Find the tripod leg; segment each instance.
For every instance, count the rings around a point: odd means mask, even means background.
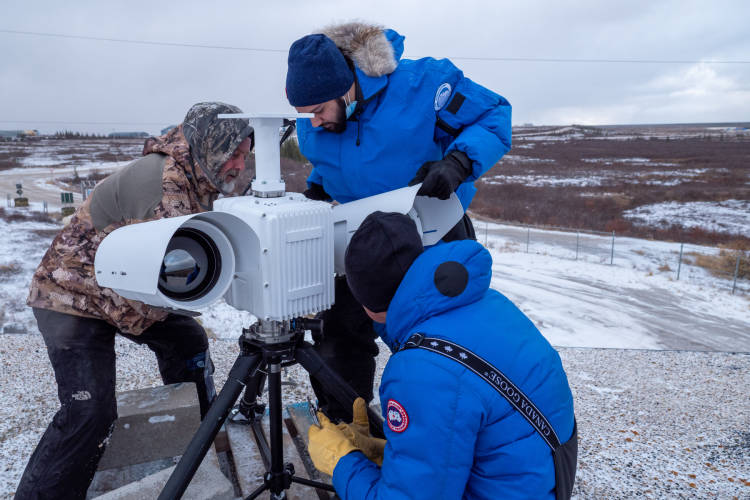
[[[269,428],[271,451],[271,467],[270,472],[277,474],[283,472],[284,467],[283,458],[283,433],[281,425],[282,419],[281,382],[281,370],[280,359],[276,358],[271,358],[268,362],[269,415],[270,430]],[[280,493],[280,491],[275,491],[271,491],[275,493]]]
[[[254,353],[249,355],[240,355],[235,362],[228,376],[227,381],[216,399],[210,407],[193,438],[158,498],[163,500],[180,499],[195,473],[232,407],[239,396],[249,377],[255,373],[263,360],[262,353]]]
[[[294,475],[291,479],[293,483],[296,483],[312,487],[326,491],[335,492],[335,490],[333,486],[329,484],[303,478]]]
[[[258,403],[257,399],[262,392],[266,382],[267,376],[263,370],[257,370],[248,380],[242,397],[238,406],[238,413],[229,418],[229,422],[239,424],[248,425],[251,429],[266,470],[270,470],[271,466],[271,449],[261,425],[261,420],[265,412],[265,405]]]
[[[257,413],[263,413],[264,409],[264,406],[258,404],[257,399],[262,393],[266,380],[265,373],[257,372],[259,373],[250,380],[249,380],[242,397],[238,406],[239,413],[249,420],[257,417]]]
[[[262,493],[268,489],[268,484],[264,483],[257,488],[247,496],[244,500],[252,500],[256,498]]]
[[[325,388],[327,392],[333,396],[343,407],[351,409],[354,401],[358,396],[356,392],[336,373],[328,367],[318,354],[308,342],[302,342],[295,351],[295,358],[301,366]],[[381,416],[377,414],[368,407],[368,416],[371,436],[383,438],[384,434],[382,428],[383,420]]]

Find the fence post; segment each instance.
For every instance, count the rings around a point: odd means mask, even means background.
[[[11,208],[11,196],[8,192],[6,200],[6,204],[8,208]]]
[[[737,257],[734,275],[734,280],[732,290],[732,294],[735,294],[737,279],[739,271],[740,258],[741,254],[738,254]]]
[[[681,243],[679,257],[678,263],[677,278],[675,279],[679,280],[680,276],[681,266],[681,262],[683,254],[683,249],[684,243]]]
[[[615,233],[614,229],[612,232],[611,257],[610,264],[611,265],[613,264],[614,252]]]
[[[576,245],[576,249],[575,260],[579,259],[578,258],[579,250],[579,246],[580,234],[577,230],[576,236],[577,234]]]
[[[48,214],[48,203],[45,199],[43,202],[43,212],[44,214]]]
[[[527,227],[527,236],[526,249],[526,253],[530,252],[529,251],[530,233],[530,227]]]

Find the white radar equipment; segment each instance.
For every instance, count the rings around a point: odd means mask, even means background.
[[[253,328],[254,337],[265,342],[285,342],[289,337],[289,321],[330,309],[334,299],[334,276],[344,273],[344,256],[349,240],[366,216],[377,210],[407,214],[415,221],[425,245],[436,244],[463,216],[463,209],[455,193],[447,200],[417,196],[419,184],[340,205],[307,199],[302,193],[286,192],[280,169],[280,132],[285,119],[308,118],[313,115],[291,114],[223,114],[218,118],[249,120],[254,129],[256,170],[251,196],[221,198],[214,203],[213,211],[129,225],[113,231],[100,243],[95,259],[95,275],[99,286],[110,288],[124,297],[178,312],[198,311],[223,298],[234,308],[251,312],[260,320]]]
[[[464,212],[455,192],[448,201],[417,196],[418,185],[339,205],[307,199],[302,193],[287,193],[280,171],[279,133],[285,118],[307,118],[311,115],[235,114],[219,118],[250,120],[255,132],[256,176],[251,185],[253,195],[218,199],[213,211],[125,226],[110,233],[99,245],[95,259],[95,275],[99,286],[111,288],[121,296],[185,314],[208,306],[223,297],[234,308],[251,312],[259,319],[239,336],[240,352],[222,387],[159,496],[159,500],[171,500],[181,497],[231,411],[233,421],[244,418],[252,430],[266,469],[261,485],[246,498],[255,498],[265,491],[271,491],[271,498],[282,499],[292,482],[333,492],[333,486],[295,475],[293,463],[284,463],[281,369],[297,362],[344,408],[351,408],[358,394],[324,362],[312,344],[304,340],[305,331],[322,332],[322,320],[306,317],[330,308],[334,300],[334,277],[344,272],[344,254],[350,238],[368,214],[376,210],[408,214],[415,222],[425,245],[434,244],[460,220]],[[369,431],[373,436],[383,437],[382,417],[368,408]],[[269,440],[261,424],[266,406],[259,398],[268,382]],[[237,408],[232,407],[244,389],[244,394]]]

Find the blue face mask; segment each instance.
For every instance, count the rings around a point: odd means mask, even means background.
[[[347,120],[352,115],[355,110],[357,105],[357,101],[355,99],[354,101],[350,101],[348,105],[346,106],[345,113]]]

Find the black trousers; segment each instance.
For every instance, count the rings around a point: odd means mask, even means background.
[[[373,388],[375,369],[375,358],[379,351],[375,341],[378,335],[374,329],[372,320],[366,315],[363,308],[353,296],[344,277],[337,277],[335,284],[335,302],[332,308],[316,316],[324,321],[322,333],[314,337],[315,349],[331,369],[338,373],[368,404],[373,398]],[[335,399],[324,391],[321,385],[311,378],[311,383],[321,410],[333,421],[350,420],[351,408],[342,408]],[[442,238],[446,242],[467,239],[476,239],[473,223],[465,214],[462,219]]]
[[[33,309],[34,314],[45,342],[58,387],[58,397],[61,405],[30,458],[15,495],[15,499],[83,499],[93,477],[117,416],[117,407],[115,395],[115,354],[114,345],[117,328],[101,320],[80,317],[42,309]],[[154,324],[140,335],[120,334],[131,340],[148,346],[156,355],[163,383],[196,382],[202,416],[215,396],[212,376],[213,368],[208,351],[208,342],[205,330],[192,318],[170,314],[165,321]]]

